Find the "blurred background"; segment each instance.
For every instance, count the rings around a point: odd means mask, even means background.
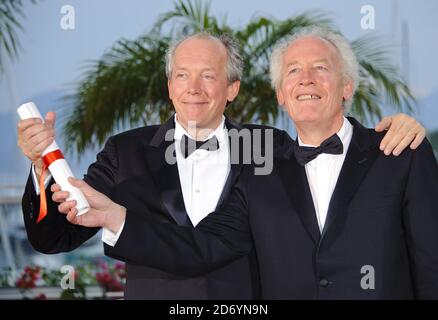
[[[361,64],[361,83],[351,113],[372,127],[381,116],[403,111],[411,114],[427,128],[428,135],[437,151],[438,147],[438,66],[436,62],[438,47],[436,32],[438,28],[438,2],[434,0],[327,1],[269,0],[156,1],[142,0],[34,0],[0,0],[0,268],[14,275],[28,265],[37,265],[49,268],[57,268],[66,263],[74,264],[81,259],[95,259],[104,256],[99,233],[74,252],[50,256],[39,254],[32,249],[26,238],[21,210],[21,197],[31,164],[21,153],[17,146],[16,124],[18,120],[16,110],[23,102],[34,101],[44,115],[48,110],[57,111],[57,142],[65,152],[76,176],[82,177],[109,135],[129,128],[163,121],[171,115],[172,109],[167,96],[163,54],[169,41],[183,34],[206,28],[218,32],[230,32],[241,42],[246,63],[245,73],[239,97],[227,110],[228,115],[239,121],[267,123],[287,130],[294,137],[294,127],[277,105],[274,94],[269,84],[267,69],[270,50],[277,40],[297,27],[314,23],[327,24],[340,31],[352,42]]]

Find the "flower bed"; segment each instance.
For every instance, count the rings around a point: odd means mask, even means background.
[[[38,266],[26,266],[20,274],[15,279],[10,269],[3,272],[0,277],[0,299],[106,299],[123,298],[123,294],[126,278],[125,265],[120,262],[110,263],[103,261],[83,263],[76,266],[58,270],[49,269]]]

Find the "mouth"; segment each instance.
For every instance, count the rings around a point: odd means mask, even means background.
[[[184,101],[183,104],[190,105],[203,105],[207,104],[207,102],[191,101]]]
[[[297,95],[296,98],[299,101],[316,100],[320,100],[321,98],[321,96],[314,94],[299,94],[301,95]]]

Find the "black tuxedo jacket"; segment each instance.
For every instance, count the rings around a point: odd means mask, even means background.
[[[97,190],[102,192],[118,203],[135,212],[148,212],[161,223],[183,226],[193,228],[185,210],[179,178],[177,164],[169,165],[165,160],[166,149],[173,143],[173,134],[171,137],[172,141],[166,141],[165,136],[169,129],[174,129],[174,121],[173,117],[161,126],[149,126],[133,130],[111,137],[97,157],[97,161],[90,166],[84,180]],[[222,264],[220,268],[199,276],[181,276],[147,264],[127,263],[127,283],[125,293],[126,299],[251,299],[259,296],[257,264],[252,262],[254,256],[251,252],[249,255],[230,260]],[[36,195],[31,177],[29,177],[23,197],[22,204],[25,224],[29,240],[37,251],[49,254],[74,250],[95,234],[100,228],[87,228],[70,224],[66,220],[64,215],[58,212],[56,203],[51,200],[50,185],[47,189],[48,215],[40,223],[36,223],[39,207],[39,199]],[[229,192],[240,171],[240,166],[232,164],[229,176],[219,201],[221,204]],[[284,131],[275,130],[276,145],[291,140]],[[134,235],[128,246],[140,250],[149,244],[143,242]],[[245,127],[226,119],[226,128],[239,130]],[[254,125],[246,125],[245,128],[254,129],[263,127]],[[171,254],[166,252],[156,252],[165,255]]]
[[[406,150],[398,157],[386,156],[378,149],[383,135],[365,128],[353,119],[349,118],[354,127],[352,139],[329,206],[327,218],[323,231],[319,231],[311,195],[304,167],[297,164],[291,146],[276,154],[272,175],[254,175],[250,166],[243,168],[233,190],[221,208],[201,221],[196,230],[155,223],[155,219],[128,210],[124,229],[115,248],[105,247],[106,254],[123,260],[147,263],[181,274],[193,275],[205,273],[245,254],[255,248],[259,266],[262,299],[389,299],[438,298],[438,166],[429,142],[425,140],[416,151]],[[136,238],[147,245],[141,253],[128,245]],[[168,252],[164,256],[157,252]]]

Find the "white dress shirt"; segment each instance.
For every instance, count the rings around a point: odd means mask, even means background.
[[[343,144],[343,153],[336,155],[323,153],[319,155],[314,159],[305,165],[305,169],[311,192],[320,232],[323,230],[327,215],[329,204],[335,187],[353,134],[353,127],[348,120],[344,117],[343,125],[337,133]],[[310,145],[303,144],[299,137],[298,138],[299,145],[315,147]]]
[[[204,149],[198,149],[184,159],[180,146],[181,138],[185,135],[193,139],[185,129],[175,120],[175,135],[174,135],[177,164],[183,197],[186,210],[193,225],[195,226],[210,213],[214,211],[223,189],[230,171],[230,162],[229,141],[227,133],[224,130],[224,125],[225,117],[223,117],[222,122],[205,140],[207,140],[214,136],[218,139],[219,145],[219,149],[214,151],[208,151]]]
[[[195,140],[178,122],[175,115],[175,131],[174,136],[176,157],[183,198],[186,210],[194,227],[210,213],[215,210],[230,171],[230,152],[228,135],[224,126],[225,118],[223,115],[221,124],[204,140],[209,139],[214,136],[218,139],[219,145],[219,149],[214,151],[209,151],[202,149],[198,149],[185,158],[181,151],[181,138],[185,135]],[[104,227],[101,240],[114,247],[123,229],[124,223],[116,234]]]
[[[199,149],[195,151],[186,158],[182,155],[180,144],[181,138],[185,135],[195,140],[178,122],[175,115],[175,131],[174,135],[176,156],[179,175],[185,208],[192,223],[195,226],[211,212],[215,210],[230,171],[230,152],[228,135],[224,127],[225,117],[223,116],[220,124],[205,140],[209,139],[214,136],[218,139],[219,145],[219,149],[215,151],[208,151],[203,149]],[[116,234],[107,228],[103,228],[102,237],[102,241],[109,245],[114,246],[123,230],[124,222]],[[34,185],[37,195],[39,194],[39,182],[36,178],[34,167],[32,167],[32,173]],[[52,177],[47,170],[45,182],[46,188]]]

